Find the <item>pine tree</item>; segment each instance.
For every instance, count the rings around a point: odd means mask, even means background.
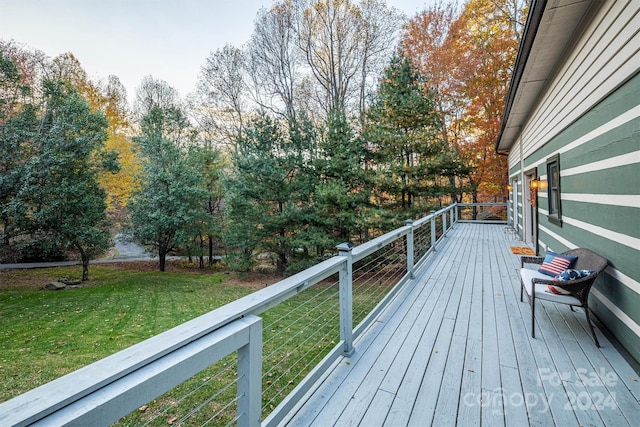
[[[441,176],[463,173],[462,165],[458,162],[454,154],[448,151],[442,139],[442,120],[435,107],[433,94],[428,88],[423,78],[409,60],[401,56],[393,58],[386,70],[368,114],[368,120],[365,134],[375,159],[377,174],[377,194],[379,206],[398,214],[396,220],[414,216],[430,209],[443,194],[449,194],[450,188],[440,185]]]
[[[365,232],[366,216],[370,209],[369,199],[370,185],[369,173],[365,168],[368,153],[362,141],[352,129],[344,113],[333,109],[328,116],[326,134],[319,144],[319,154],[314,167],[317,174],[313,200],[313,209],[317,219],[317,224],[325,235],[325,241],[318,252],[328,249],[333,250],[336,244],[349,241],[362,236]]]
[[[277,271],[282,274],[289,268],[299,249],[304,253],[309,242],[304,230],[305,214],[310,192],[310,183],[307,162],[312,153],[314,134],[309,122],[289,122],[284,124],[267,117],[261,117],[247,127],[238,143],[238,152],[232,156],[232,171],[225,180],[226,197],[225,202],[225,241],[242,255],[236,259],[233,267],[246,270],[252,266],[254,252],[261,250],[275,257]],[[232,264],[235,257],[230,257]]]

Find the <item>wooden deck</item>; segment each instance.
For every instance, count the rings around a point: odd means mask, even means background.
[[[536,309],[536,339],[530,337],[530,309],[528,303],[519,301],[518,256],[512,254],[510,246],[523,246],[501,225],[457,224],[424,270],[403,289],[377,320],[355,342],[355,353],[351,358],[340,358],[289,415],[283,425],[350,426],[451,426],[526,426],[640,426],[640,382],[637,374],[600,330],[596,332],[603,348],[597,349],[590,335],[582,309],[572,313],[568,307],[546,303]]]

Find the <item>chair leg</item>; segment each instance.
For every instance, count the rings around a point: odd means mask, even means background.
[[[535,292],[532,292],[531,298],[531,334],[532,338],[535,338]]]
[[[570,307],[570,308],[572,312],[575,312],[574,308],[571,304]]]
[[[588,305],[585,305],[584,308],[588,324],[592,334],[594,340],[597,347],[600,348],[600,345],[595,333],[590,317]]]
[[[524,285],[522,280],[521,278],[521,282],[520,297],[520,302],[523,302],[523,291]]]

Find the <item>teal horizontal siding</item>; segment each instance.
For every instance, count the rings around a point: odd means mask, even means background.
[[[561,169],[567,169],[614,157],[628,154],[636,152],[640,149],[640,117],[613,129],[573,149],[561,154]]]
[[[591,310],[595,313],[598,318],[616,338],[627,351],[636,361],[640,361],[640,340],[634,331],[633,331],[601,302],[596,297],[591,297],[589,303]],[[606,275],[604,279],[608,278],[607,282],[598,284],[596,288],[609,287],[615,287],[615,280]]]
[[[640,73],[638,73],[619,89],[577,121],[572,124],[550,141],[525,160],[525,165],[530,165],[547,158],[560,149],[619,116],[640,104]],[[624,154],[638,149],[640,120],[637,119],[609,131],[586,144],[561,155],[561,168],[565,169],[570,166],[563,164],[563,157],[566,156],[572,166],[585,163],[584,159],[576,159],[575,165],[570,158],[582,156],[586,153],[595,160],[608,158],[617,155],[614,153]],[[611,151],[604,150],[599,155],[597,147],[614,147]],[[547,172],[540,171],[543,175]]]
[[[640,314],[636,309],[640,303],[640,295],[635,292],[606,273],[601,277],[594,286],[604,295],[617,307],[631,318],[635,323],[640,324]]]
[[[624,195],[637,194],[640,189],[640,163],[619,166],[614,168],[582,173],[582,174],[561,177],[560,183],[561,187],[561,193],[601,194]],[[561,175],[564,168],[561,157],[560,163],[561,165]]]
[[[560,236],[578,247],[586,247],[601,255],[609,260],[610,265],[637,281],[640,279],[640,251],[637,249],[633,249],[618,242],[599,235],[565,223],[560,227],[548,222],[545,216],[540,215],[540,224],[554,233]],[[563,243],[557,240],[540,228],[539,233],[539,239],[549,246],[555,251],[563,251],[568,249]],[[640,308],[640,304],[636,307]]]
[[[563,217],[568,217],[592,224],[615,232],[624,234],[636,238],[640,238],[640,208],[610,205],[604,205],[592,203],[579,202],[564,200],[562,202],[562,213]]]

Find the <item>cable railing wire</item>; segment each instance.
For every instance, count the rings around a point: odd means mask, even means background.
[[[235,399],[228,403],[219,410],[202,424],[200,425],[203,426],[207,425],[211,422],[219,417],[228,409],[234,404],[236,403],[240,396],[235,398]],[[236,416],[231,419],[225,426],[230,426],[237,422],[242,414],[236,413]]]
[[[306,299],[304,304],[297,305],[291,310],[285,313],[277,319],[266,324],[264,330],[269,331],[279,330],[279,332],[269,336],[265,341],[265,345],[269,344],[286,334],[302,323],[304,318],[321,310],[332,300],[337,300],[337,282],[334,282],[312,297]],[[288,355],[298,351],[302,346],[310,341],[330,324],[335,324],[335,330],[325,334],[321,339],[332,334],[336,336],[338,329],[339,313],[336,314],[314,329],[315,332],[309,333],[307,325],[281,343],[268,354],[264,356],[263,361],[273,360],[278,353],[288,349]],[[280,357],[277,363],[270,365],[270,369],[263,373],[264,379],[269,378],[285,363],[289,363],[290,367],[282,372],[278,377],[263,381],[269,383],[264,392],[269,396],[269,390],[275,388],[282,378],[291,370],[291,366],[299,365],[299,361],[292,362],[289,357]],[[291,344],[302,334],[308,334],[302,342],[291,348]],[[317,353],[318,343],[312,349],[300,355],[300,358],[307,358],[312,351]],[[300,313],[305,307],[313,303],[313,309]],[[280,323],[293,317],[292,321],[281,327]],[[279,395],[277,395],[270,399],[264,409]]]
[[[310,369],[334,347],[339,335],[339,313],[337,309],[338,293],[338,281],[316,287],[313,295],[304,290],[305,297],[300,302],[296,302],[291,309],[270,321],[266,311],[264,329],[264,348],[271,348],[268,354],[263,356],[263,362],[274,361],[263,374],[263,397],[267,397],[262,406],[263,414],[273,408],[306,373]],[[371,310],[406,273],[406,239],[393,243],[354,264],[352,273],[353,313],[355,325],[371,311]],[[231,410],[237,400],[237,396],[229,394],[237,382],[237,378],[231,381],[187,412],[178,420],[176,425],[187,425],[196,414],[207,409],[209,404],[227,393],[227,402],[201,425],[207,425],[215,420],[232,415],[224,413]],[[237,361],[226,364],[200,384],[185,393],[144,425],[146,426],[164,416],[177,407],[190,396],[204,388],[218,382],[223,382],[223,376],[233,374]],[[426,225],[414,231],[414,251],[426,246],[425,254],[430,244],[430,231]],[[304,322],[309,316],[323,321],[310,324]],[[230,424],[237,420],[239,413],[231,418]],[[334,308],[333,313],[327,313],[327,307]],[[284,342],[277,341],[284,337]],[[316,315],[323,312],[324,316]]]
[[[224,374],[230,375],[233,372],[238,370],[233,368],[237,365],[237,360],[235,360],[229,364],[226,364],[224,359],[210,367],[213,368],[219,364],[223,365],[219,370],[185,393],[181,394],[178,398],[169,403],[151,418],[144,423],[139,425],[144,427],[149,426],[160,418],[165,416],[173,409],[177,408],[192,395],[210,385],[216,380],[221,379]],[[237,383],[237,378],[235,378],[231,381],[227,381],[225,386],[212,395],[207,401],[207,403],[214,400]],[[184,382],[181,386],[185,384]]]
[[[225,391],[229,389],[237,383],[237,378],[235,381],[227,384],[220,390],[215,394],[210,397],[195,407],[181,418],[173,423],[180,426],[181,425],[195,414],[204,408],[208,404],[217,398],[221,394]],[[227,408],[237,402],[240,396],[238,396],[230,402],[222,409],[215,413],[211,418],[216,418],[222,414]]]
[[[308,360],[306,364],[299,369],[297,374],[292,379],[297,379],[303,377],[306,371],[316,365],[319,360],[325,356],[325,350],[327,351],[335,345],[335,341],[331,341],[320,348],[323,352],[317,352],[315,356]],[[279,393],[274,393],[272,398],[267,401],[263,406],[263,411],[271,406],[275,402],[278,397],[282,396],[286,387],[281,388]],[[335,332],[326,332],[318,342],[321,342],[332,336],[336,336]],[[297,363],[289,367],[289,369],[280,377],[289,372],[299,364]],[[292,385],[292,381],[289,381],[287,385]],[[275,386],[276,382],[275,381],[271,386]],[[303,360],[301,357],[297,361]],[[293,381],[294,385],[295,381]]]
[[[404,244],[391,245],[386,251],[379,251],[376,256],[370,259],[365,258],[363,265],[356,266],[353,271],[353,304],[354,320],[359,318],[364,310],[365,314],[370,311],[372,307],[380,301],[388,291],[406,272],[406,255],[403,251]],[[401,261],[403,263],[401,268],[393,267]],[[363,301],[368,302],[368,305],[361,307]],[[373,292],[364,292],[372,290],[373,288]]]

